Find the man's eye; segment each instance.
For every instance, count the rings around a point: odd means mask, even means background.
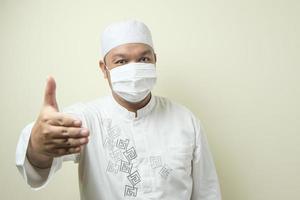
[[[114,63],[117,64],[125,64],[126,62],[126,60],[118,60]]]
[[[142,59],[141,57],[139,61],[142,62],[149,62],[151,60],[147,57],[142,57]]]

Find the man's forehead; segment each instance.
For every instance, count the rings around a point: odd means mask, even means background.
[[[128,44],[124,44],[116,47],[111,50],[107,55],[107,56],[112,57],[124,56],[129,55],[136,54],[140,55],[140,54],[144,55],[146,54],[150,54],[154,53],[152,47],[149,46],[149,45],[141,43],[130,43]]]

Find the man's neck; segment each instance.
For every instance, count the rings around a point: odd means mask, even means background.
[[[127,101],[117,95],[116,93],[112,92],[113,97],[117,102],[118,103],[129,111],[135,113],[135,117],[137,117],[137,110],[141,109],[142,108],[148,104],[151,98],[151,91],[142,101],[134,103],[130,102]]]

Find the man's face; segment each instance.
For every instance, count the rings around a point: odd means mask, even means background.
[[[121,45],[110,50],[103,59],[104,60],[100,60],[99,64],[105,78],[107,78],[110,86],[111,86],[110,78],[109,73],[106,68],[107,66],[108,70],[110,70],[116,67],[120,67],[123,65],[134,62],[148,63],[152,63],[155,64],[156,62],[156,53],[155,55],[153,48],[148,45],[140,43],[129,43],[131,44],[127,44]]]

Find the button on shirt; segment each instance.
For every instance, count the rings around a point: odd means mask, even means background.
[[[81,119],[84,127],[90,130],[89,142],[79,154],[73,154],[54,158],[50,169],[38,169],[31,165],[25,156],[31,131],[34,122],[27,125],[22,131],[16,150],[16,165],[28,185],[35,190],[42,188],[49,182],[57,170],[61,168],[63,161],[73,161],[78,164],[79,187],[82,200],[118,200],[123,199],[146,200],[221,200],[219,183],[214,163],[203,128],[199,120],[185,107],[163,97],[153,96],[145,107],[137,111],[137,116],[120,105],[110,95],[85,103],[77,103],[64,109],[63,112]]]

